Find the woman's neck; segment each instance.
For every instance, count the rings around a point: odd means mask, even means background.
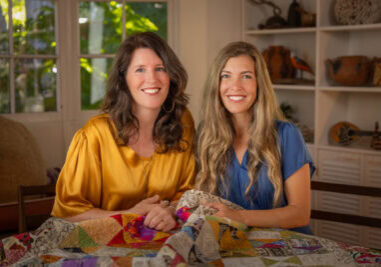
[[[233,142],[233,147],[238,161],[241,165],[244,155],[244,154],[247,149],[250,137],[249,134],[250,116],[247,114],[235,114],[232,118],[235,134]]]
[[[235,132],[235,137],[239,139],[244,138],[249,136],[250,119],[250,115],[246,113],[244,114],[234,114],[234,116],[232,116],[232,120]]]
[[[139,124],[139,128],[137,134],[131,138],[131,140],[130,145],[141,146],[145,147],[150,146],[151,148],[154,144],[153,137],[153,131],[154,125],[160,110],[157,111],[145,109],[143,110],[134,111],[134,115],[138,120]]]

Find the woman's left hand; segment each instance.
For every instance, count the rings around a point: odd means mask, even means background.
[[[176,225],[176,221],[174,217],[174,213],[172,208],[166,204],[162,203],[160,205],[156,205],[153,209],[148,212],[144,221],[145,226],[155,229],[160,231],[167,232],[174,228]]]
[[[216,209],[218,211],[212,216],[226,217],[230,219],[237,220],[238,220],[239,217],[236,210],[229,208],[229,207],[222,203],[205,203],[202,205]]]

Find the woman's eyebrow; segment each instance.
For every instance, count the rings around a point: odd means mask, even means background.
[[[138,64],[130,66],[133,68],[139,67],[143,67],[146,65],[141,64]]]
[[[135,65],[130,66],[132,67],[144,67],[147,65],[141,64],[137,64]],[[161,63],[157,63],[159,64],[154,65],[155,67],[159,66],[163,66],[165,65]]]
[[[245,71],[240,72],[240,74],[244,74],[249,73],[254,74],[254,72],[249,70],[245,70]],[[222,70],[221,73],[224,72],[229,73],[233,73],[230,71],[226,70]]]

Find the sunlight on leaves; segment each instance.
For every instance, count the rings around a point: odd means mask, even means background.
[[[89,63],[88,59],[84,58],[81,58],[80,60],[80,64],[81,68],[82,68],[88,72],[88,73],[92,73],[93,71],[93,70],[90,64]]]

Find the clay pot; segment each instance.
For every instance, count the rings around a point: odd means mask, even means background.
[[[373,60],[373,75],[372,84],[375,86],[381,86],[381,57],[375,57]]]
[[[264,59],[265,59],[272,82],[275,83],[283,79],[288,79],[294,77],[294,69],[291,62],[290,55],[290,51],[286,48],[282,46],[269,46],[263,53]]]
[[[361,86],[367,84],[369,77],[371,66],[371,61],[367,57],[363,56],[344,56],[331,60],[332,59],[327,59],[328,71],[330,78],[338,84],[344,86]]]

